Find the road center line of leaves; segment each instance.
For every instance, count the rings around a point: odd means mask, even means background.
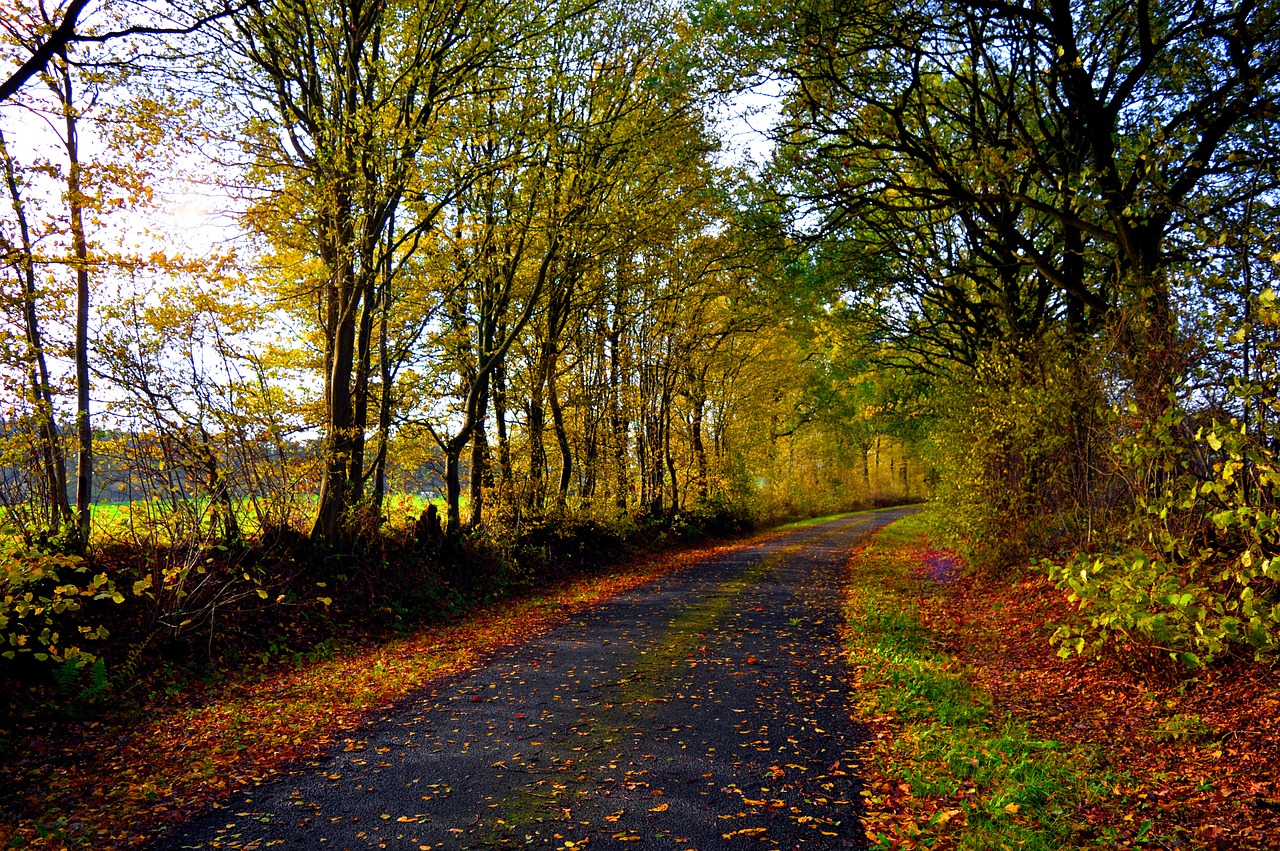
[[[680,613],[648,646],[645,653],[629,659],[629,676],[617,682],[611,702],[598,709],[591,718],[578,725],[577,750],[570,751],[570,741],[561,742],[560,752],[552,754],[552,762],[572,758],[575,770],[560,777],[546,793],[534,787],[521,788],[494,803],[492,817],[478,825],[474,839],[481,844],[501,844],[506,835],[519,836],[534,823],[558,819],[562,813],[561,801],[572,799],[574,791],[597,788],[591,774],[623,756],[621,751],[607,746],[622,740],[628,728],[636,727],[638,706],[641,716],[651,714],[649,708],[667,693],[673,670],[702,645],[715,625],[732,611],[742,593],[771,574],[788,556],[804,548],[805,543],[783,547],[751,564],[737,576],[720,584],[715,591]],[[553,741],[542,744],[543,754],[552,751]]]

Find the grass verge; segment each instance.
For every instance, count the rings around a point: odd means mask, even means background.
[[[847,612],[849,660],[856,673],[861,714],[872,719],[873,734],[865,764],[866,831],[872,848],[1058,849],[1080,844],[1082,825],[1077,813],[1108,798],[1111,789],[1129,779],[1100,763],[1097,749],[1066,745],[999,711],[977,672],[951,653],[926,624],[921,612],[937,595],[945,595],[957,569],[950,555],[927,550],[925,520],[917,514],[891,525],[855,554],[850,563]]]
[[[1185,680],[1160,679],[1124,649],[1104,658],[1062,660],[1047,641],[1055,623],[1078,616],[1064,595],[1037,571],[988,576],[965,569],[954,554],[931,545],[925,515],[914,515],[883,530],[853,555],[849,564],[848,645],[863,717],[870,719],[871,737],[864,759],[867,833],[873,848],[1002,849],[1117,848],[1275,849],[1280,835],[1280,692],[1275,669],[1244,659],[1226,660]]]

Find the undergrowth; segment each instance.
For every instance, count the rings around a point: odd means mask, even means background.
[[[82,558],[38,554],[22,560],[10,555],[0,586],[0,643],[0,674],[10,686],[0,698],[0,735],[15,724],[25,728],[128,712],[163,695],[299,664],[339,647],[381,643],[428,624],[446,622],[491,603],[530,595],[558,580],[591,573],[642,553],[652,553],[751,530],[751,518],[720,503],[707,503],[675,516],[627,517],[612,521],[570,517],[528,525],[516,533],[494,526],[450,545],[420,534],[412,524],[388,524],[346,551],[320,550],[289,528],[234,546],[138,547],[119,542],[94,548]],[[78,585],[66,579],[84,574]]]

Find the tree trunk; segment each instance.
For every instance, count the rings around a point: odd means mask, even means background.
[[[355,349],[358,291],[351,281],[351,268],[343,262],[334,273],[339,276],[339,282],[335,287],[335,327],[332,341],[332,370],[329,377],[326,433],[322,449],[324,467],[315,519],[310,538],[336,544],[344,540],[343,516],[350,503],[350,484],[347,476],[352,444],[352,398],[351,383]]]
[[[0,133],[0,157],[4,159],[5,177],[20,235],[22,256],[20,275],[22,279],[24,330],[32,364],[30,378],[37,412],[39,439],[49,499],[49,531],[55,534],[73,519],[67,493],[64,449],[54,413],[52,392],[37,311],[37,294],[34,271],[34,258],[29,227],[14,168],[4,137]]]
[[[671,449],[671,407],[669,399],[665,406],[664,447],[664,456],[670,480],[670,486],[671,500],[669,512],[674,517],[680,510],[680,493],[677,476],[677,471]]]
[[[872,489],[870,475],[869,458],[871,451],[871,441],[868,440],[860,444],[861,456],[861,472],[864,492],[869,504],[872,499]]]
[[[557,489],[556,508],[558,512],[564,509],[568,483],[566,476],[572,469],[572,460],[569,454],[556,387],[556,377],[560,338],[570,310],[570,301],[575,283],[573,274],[566,274],[550,292],[546,309],[544,334],[535,368],[535,378],[531,401],[529,430],[531,446],[531,508],[539,513],[545,509],[547,461],[543,438],[545,427],[544,396],[551,409],[553,424],[562,458],[561,474]]]
[[[214,524],[216,528],[218,515],[221,515],[223,531],[223,542],[229,545],[237,543],[241,540],[241,532],[230,487],[221,469],[216,451],[209,439],[208,433],[200,426],[200,443],[197,450],[205,467],[211,500],[216,507],[214,515]]]
[[[506,401],[505,362],[500,362],[493,370],[492,400],[494,409],[496,432],[498,440],[498,459],[500,478],[498,485],[501,500],[505,503],[510,501],[512,484],[511,452],[506,419],[507,406]]]
[[[388,330],[389,293],[388,286],[390,277],[391,257],[387,257],[387,275],[381,299],[378,341],[380,387],[378,421],[378,447],[374,462],[373,503],[380,516],[386,493],[386,472],[391,414],[391,372],[387,340]]]
[[[462,446],[450,447],[445,450],[446,461],[445,482],[447,514],[446,519],[445,536],[447,540],[451,541],[455,540],[461,527],[460,516],[460,498],[461,488],[460,483],[459,460]]]
[[[702,432],[705,403],[705,392],[701,392],[692,402],[691,432],[690,439],[697,480],[697,496],[700,501],[705,501],[709,494],[709,475],[706,451],[704,445]]]
[[[351,453],[348,465],[348,479],[350,483],[351,499],[357,502],[364,493],[365,470],[364,460],[368,419],[369,386],[372,367],[373,320],[377,304],[374,291],[374,284],[370,281],[364,295],[360,318],[356,347],[356,364],[353,397],[353,418],[351,438]]]
[[[585,502],[594,500],[597,484],[599,457],[599,437],[598,418],[591,416],[583,437],[584,448],[581,479],[579,487],[581,499]]]
[[[662,515],[665,494],[664,443],[664,417],[667,401],[659,388],[661,384],[656,374],[657,367],[645,367],[645,378],[642,382],[642,393],[657,394],[657,399],[649,401],[645,406],[643,417],[644,444],[641,456],[642,479],[644,483],[644,492],[642,496],[648,515],[657,516]],[[656,400],[657,409],[652,408]]]
[[[472,433],[471,448],[469,493],[470,499],[468,526],[478,528],[483,524],[483,491],[488,459],[488,450],[486,430],[487,408],[489,395],[488,390],[488,379],[484,377],[482,387],[477,396],[477,409],[475,425]]]
[[[544,397],[548,344],[544,342],[541,346],[539,356],[533,370],[530,390],[528,424],[529,456],[529,490],[526,503],[528,509],[535,515],[540,515],[545,508],[546,488],[546,452],[543,440],[545,429],[545,418]]]
[[[636,436],[635,447],[637,468],[639,483],[638,505],[641,511],[647,510],[650,503],[649,491],[650,479],[647,448],[649,444],[648,435],[648,423],[647,414],[641,410],[636,427]]]
[[[594,499],[598,474],[600,427],[606,408],[601,390],[606,386],[605,371],[605,336],[601,331],[601,325],[596,323],[593,330],[586,330],[578,336],[577,349],[584,354],[578,361],[578,385],[581,389],[583,403],[581,407],[582,433],[580,462],[576,467],[579,497],[583,504],[590,504]]]
[[[561,468],[557,491],[556,504],[557,511],[563,512],[566,508],[568,491],[573,467],[573,461],[557,390],[556,375],[556,357],[553,351],[548,367],[547,381],[548,395],[548,403],[551,409],[553,426],[561,459]]]
[[[76,310],[74,350],[76,394],[76,422],[78,442],[76,488],[76,512],[78,539],[80,546],[88,545],[90,530],[90,508],[92,500],[93,458],[93,436],[90,415],[90,384],[88,349],[89,287],[87,242],[83,219],[84,200],[81,187],[81,166],[78,154],[78,131],[70,73],[64,62],[60,69],[63,85],[63,102],[68,160],[67,187],[76,276]]]
[[[1146,307],[1132,319],[1130,362],[1132,371],[1135,401],[1150,423],[1167,413],[1171,404],[1170,398],[1176,375],[1183,370],[1182,346],[1176,331],[1177,321],[1172,307],[1167,276],[1157,271],[1142,268],[1137,274],[1139,295]]]
[[[628,511],[630,481],[629,470],[629,424],[620,411],[612,417],[613,421],[615,479],[615,494],[614,498],[615,506],[619,511],[624,512]]]
[[[619,273],[616,284],[613,323],[608,335],[609,359],[608,375],[609,397],[609,412],[616,481],[614,499],[616,508],[621,512],[628,511],[629,483],[628,468],[629,426],[623,410],[622,393],[622,366],[621,335],[624,318],[623,283]]]

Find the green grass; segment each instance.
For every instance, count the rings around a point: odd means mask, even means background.
[[[101,501],[90,505],[92,539],[96,542],[122,541],[138,538],[164,545],[172,542],[176,530],[181,538],[189,535],[196,513],[203,512],[202,531],[211,532],[211,517],[207,510],[209,500],[153,500],[138,499],[131,501]],[[395,526],[410,524],[424,511],[429,503],[434,502],[443,514],[445,504],[443,499],[426,500],[414,494],[389,494],[384,501],[383,510],[388,523]],[[260,531],[258,517],[250,500],[237,498],[234,502],[237,522],[243,535],[252,536]],[[296,523],[303,527],[310,518],[316,496],[296,495],[293,509]],[[22,530],[17,527],[18,518],[0,508],[0,536],[18,537]],[[464,494],[460,509],[465,513],[469,503]]]
[[[849,656],[864,686],[862,711],[874,717],[892,717],[893,736],[872,754],[881,775],[908,785],[912,797],[935,800],[933,810],[957,806],[965,815],[963,828],[948,819],[926,819],[916,840],[923,848],[936,843],[944,832],[962,849],[977,851],[1003,848],[1047,851],[1080,846],[1079,826],[1073,816],[1079,805],[1105,799],[1111,787],[1125,778],[1099,765],[1093,749],[1067,746],[1038,737],[1029,728],[993,709],[991,696],[973,681],[975,673],[949,654],[936,650],[919,616],[920,583],[908,578],[916,564],[908,546],[927,531],[927,521],[918,514],[895,523],[878,533],[872,546],[854,561],[849,579]],[[868,798],[868,840],[873,848],[893,848],[895,821],[876,819],[877,798]]]
[[[872,508],[822,516],[795,521],[774,527],[773,531],[791,530],[814,526],[833,521],[850,517],[875,513],[887,509],[881,508]]]

